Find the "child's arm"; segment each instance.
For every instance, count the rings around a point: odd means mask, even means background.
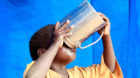
[[[110,33],[110,23],[108,18],[104,15],[100,13],[98,14],[105,20],[106,24],[104,30],[103,39],[102,37],[104,47],[104,51],[103,54],[105,63],[112,73],[113,71],[114,73],[115,67],[115,56],[113,47],[111,38]],[[101,30],[98,32],[101,33]]]
[[[58,21],[55,27],[55,30],[54,35],[55,35],[54,39],[54,43],[51,43],[53,44],[49,47],[50,48],[46,50],[36,61],[31,67],[26,76],[26,78],[45,78],[45,76],[48,71],[49,70],[54,58],[55,58],[56,55],[59,48],[61,48],[63,44],[63,41],[64,37],[70,36],[71,34],[72,33],[68,34],[66,33],[72,29],[73,28],[69,28],[65,29],[69,22],[68,20],[60,29],[58,29],[59,23]]]

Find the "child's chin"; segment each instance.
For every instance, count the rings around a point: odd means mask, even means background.
[[[68,64],[75,60],[76,56],[76,55],[71,56],[73,57],[69,57],[68,61],[67,59],[67,64]]]

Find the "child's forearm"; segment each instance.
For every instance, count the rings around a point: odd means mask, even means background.
[[[60,44],[58,42],[54,42],[50,47],[50,48],[45,51],[36,61],[32,66],[28,72],[26,76],[26,78],[45,78],[45,76],[48,71],[49,70],[53,60],[54,59],[56,55]]]
[[[115,68],[115,56],[113,47],[111,37],[110,35],[104,35],[103,38],[104,51],[103,56],[104,54],[104,59],[105,63],[107,66],[111,71],[112,72],[114,72]]]

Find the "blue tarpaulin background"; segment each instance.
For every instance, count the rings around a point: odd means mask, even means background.
[[[29,52],[29,41],[32,34],[40,28],[48,24],[54,24],[57,22],[56,21],[60,20],[68,13],[82,2],[84,0],[0,0],[0,78],[21,78],[23,77],[23,73],[26,67],[26,65],[32,61]],[[111,24],[111,35],[116,57],[122,69],[124,76],[124,78],[140,78],[140,67],[139,69],[140,63],[140,15],[140,0],[88,0],[93,6],[96,10],[101,12],[105,14],[110,20]],[[66,68],[70,68],[76,65],[86,67],[93,64],[99,64],[101,60],[101,56],[103,51],[103,48],[102,41],[99,42],[93,46],[83,50],[78,49],[77,56],[76,60],[71,63]],[[100,36],[96,33],[87,40],[81,45],[85,45],[90,43],[95,40]]]

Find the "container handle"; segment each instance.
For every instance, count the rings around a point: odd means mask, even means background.
[[[100,37],[94,42],[86,46],[82,47],[81,48],[81,43],[78,43],[76,44],[78,48],[79,46],[80,49],[84,49],[93,45],[97,43],[102,37],[104,32],[104,27],[102,30],[102,33]]]

